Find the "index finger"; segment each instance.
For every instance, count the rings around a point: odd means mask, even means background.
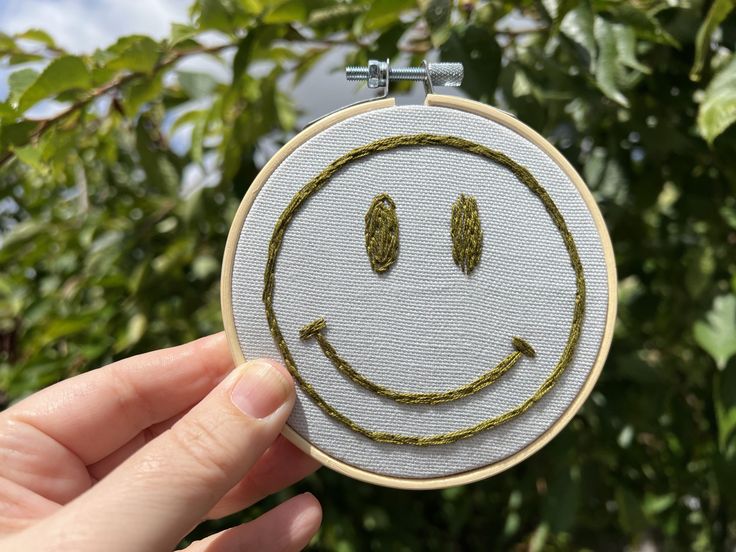
[[[32,426],[72,452],[86,465],[97,462],[127,442],[147,427],[172,417],[196,404],[214,388],[234,366],[223,332],[184,345],[138,355],[58,383],[29,397],[5,411],[0,417]]]

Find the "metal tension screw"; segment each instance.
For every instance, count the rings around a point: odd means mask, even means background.
[[[431,63],[424,61],[421,67],[401,67],[397,68],[391,67],[388,61],[370,60],[367,66],[347,66],[346,71],[346,80],[351,81],[366,80],[369,88],[386,87],[391,80],[401,80],[420,81],[424,82],[426,91],[432,92],[432,86],[449,86],[456,87],[461,85],[463,78],[464,72],[462,63]]]

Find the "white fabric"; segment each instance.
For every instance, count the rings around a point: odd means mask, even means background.
[[[533,394],[555,366],[569,334],[575,289],[573,269],[561,238],[539,199],[505,168],[471,154],[443,147],[417,147],[380,153],[349,165],[306,202],[287,229],[277,263],[274,307],[278,322],[300,372],[330,404],[359,424],[375,430],[414,435],[429,435],[460,429],[505,412]],[[544,152],[508,128],[472,114],[440,107],[400,106],[366,113],[333,126],[304,143],[275,170],[258,195],[244,224],[234,260],[232,302],[239,342],[246,357],[281,357],[266,323],[262,296],[264,267],[274,223],[296,192],[333,160],[352,149],[386,136],[427,132],[459,136],[503,152],[531,171],[557,204],[577,243],[587,283],[586,315],[576,355],[558,384],[528,412],[501,426],[450,445],[423,447],[376,443],[330,418],[298,388],[298,401],[289,423],[299,434],[332,457],[370,472],[397,477],[425,478],[450,475],[497,462],[527,446],[549,428],[575,398],[598,354],[605,324],[608,296],[603,248],[592,217],[572,182]],[[401,405],[354,384],[335,369],[314,340],[301,342],[298,329],[320,316],[327,320],[326,337],[353,368],[382,385],[405,392],[443,391],[468,383],[512,352],[511,336],[521,336],[536,348],[537,359],[524,359],[491,386],[462,400],[435,406]],[[373,273],[364,246],[364,216],[374,195],[388,192],[396,203],[400,229],[400,247],[397,261],[384,276]],[[481,263],[468,277],[452,261],[449,229],[451,206],[461,192],[477,197],[484,237]]]

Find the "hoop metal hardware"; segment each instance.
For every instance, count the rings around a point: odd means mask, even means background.
[[[424,82],[426,92],[431,93],[434,86],[440,86],[457,87],[461,85],[464,74],[464,69],[462,63],[450,63],[446,62],[436,63],[430,63],[425,60],[420,67],[403,67],[395,68],[390,66],[389,61],[370,60],[367,66],[347,66],[346,71],[346,80],[351,81],[366,80],[369,88],[388,87],[391,80],[399,80],[420,81]]]
[[[391,81],[419,81],[423,82],[426,95],[432,93],[435,86],[460,87],[464,76],[464,68],[462,63],[450,62],[429,63],[425,59],[419,67],[391,67],[389,59],[384,61],[376,60],[370,60],[367,66],[347,66],[345,72],[347,81],[365,81],[369,89],[383,88],[383,92],[380,96],[356,102],[344,107],[350,107],[375,100],[384,98],[388,95]],[[322,119],[323,116],[308,123],[305,128]],[[345,108],[341,108],[325,115],[331,114]]]

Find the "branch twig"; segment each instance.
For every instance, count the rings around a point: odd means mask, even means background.
[[[74,103],[59,113],[50,118],[39,120],[37,126],[30,136],[29,143],[35,144],[47,130],[76,112],[84,108],[96,99],[121,87],[131,81],[141,77],[152,77],[162,70],[172,65],[183,58],[198,54],[215,54],[238,45],[234,43],[228,43],[211,47],[200,47],[177,51],[173,52],[159,62],[154,68],[150,74],[138,72],[134,72],[120,75],[109,82],[93,90],[85,97]],[[9,150],[0,156],[0,168],[15,157],[15,151]]]
[[[520,36],[542,32],[548,31],[550,27],[544,26],[540,26],[538,27],[534,27],[518,29],[500,29],[495,31],[496,34],[504,35],[510,38],[514,38]]]

